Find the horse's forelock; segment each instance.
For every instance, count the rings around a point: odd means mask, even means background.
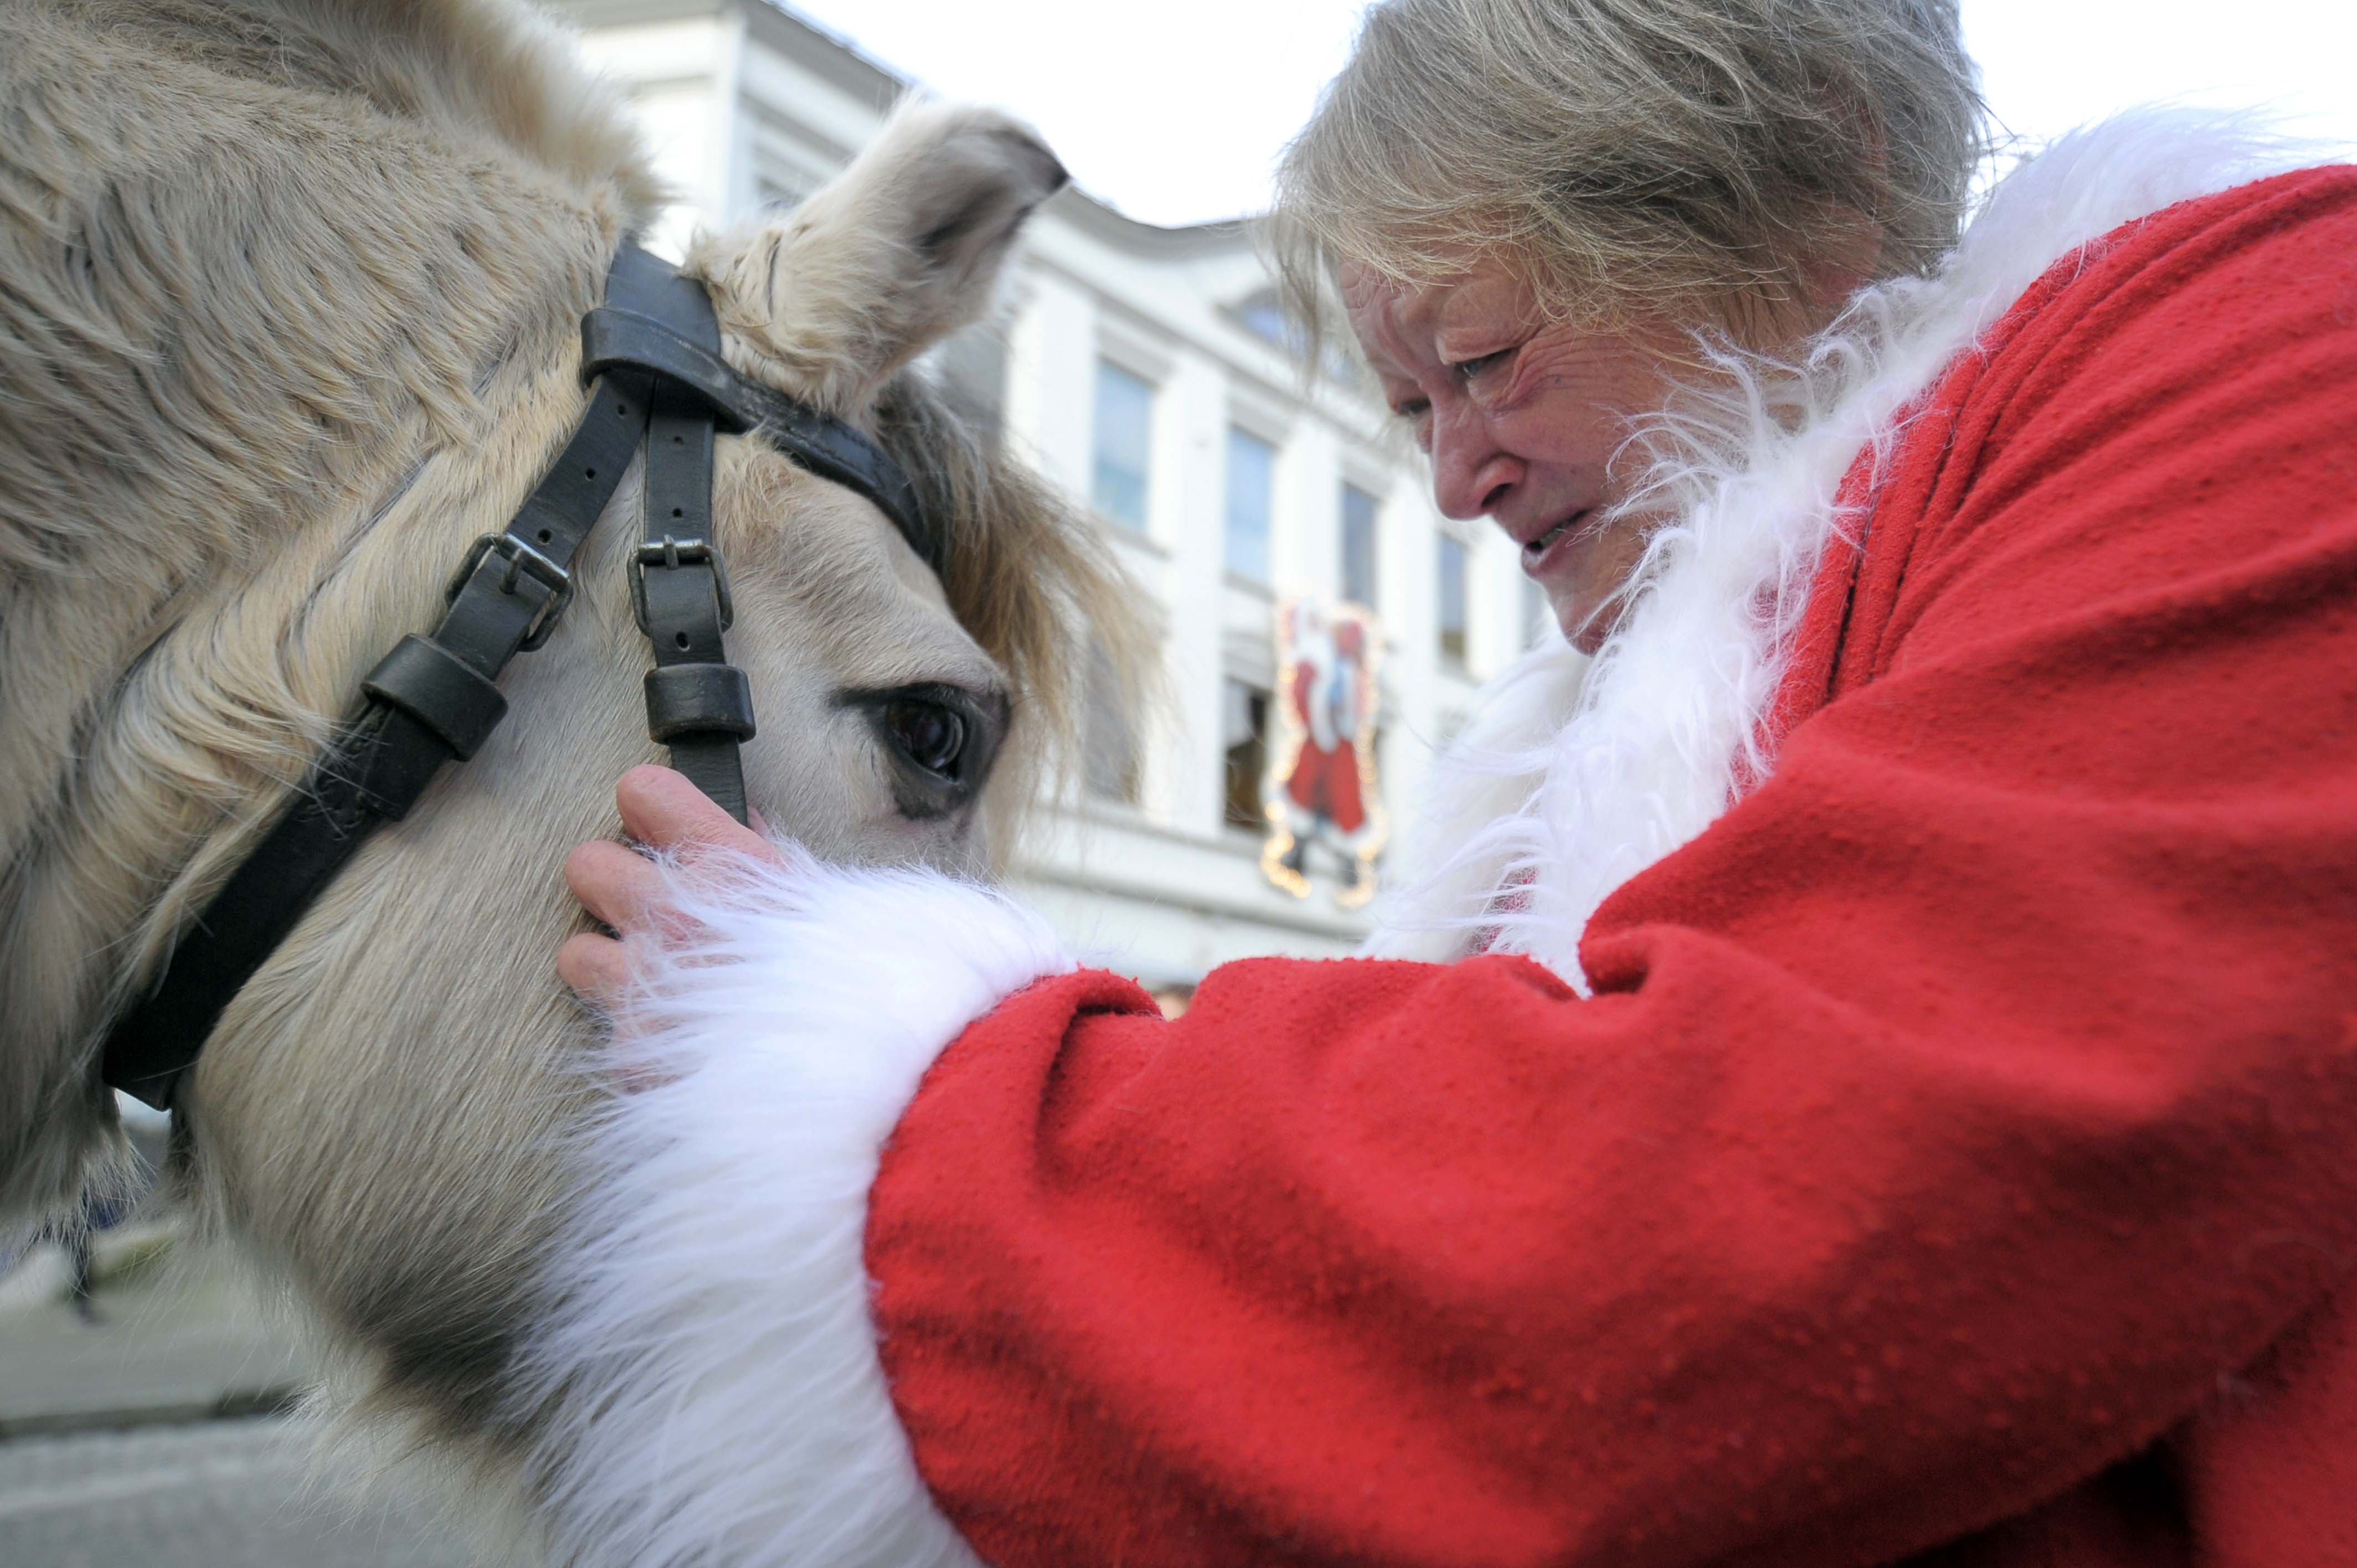
[[[1147,672],[1154,649],[1136,612],[1136,593],[1090,516],[1037,476],[1011,460],[921,372],[911,370],[891,378],[879,395],[874,419],[876,437],[909,473],[928,515],[940,520],[949,542],[943,588],[954,617],[1008,675],[1019,704],[1017,735],[990,792],[995,843],[1004,851],[1039,784],[1060,784],[1078,763],[1090,671],[1110,668],[1122,701],[1137,702],[1155,686]]]

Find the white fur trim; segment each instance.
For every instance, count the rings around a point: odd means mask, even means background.
[[[862,1253],[867,1199],[884,1144],[939,1051],[1006,995],[1074,963],[1043,921],[995,891],[925,871],[830,869],[788,845],[786,871],[738,864],[726,880],[678,878],[683,905],[698,932],[643,956],[643,982],[604,1069],[621,1086],[587,1141],[587,1184],[550,1272],[556,1309],[527,1351],[526,1407],[546,1423],[534,1464],[557,1560],[595,1568],[797,1564],[919,1568],[977,1561],[930,1499],[891,1404],[877,1351]]]
[[[2312,161],[2312,150],[2273,136],[2256,124],[2179,110],[2141,110],[2064,138],[2007,177],[1935,277],[1893,281],[1863,292],[1794,367],[1720,356],[1732,388],[1676,410],[1640,435],[1658,455],[1631,507],[1676,517],[1653,537],[1627,616],[1591,664],[1565,644],[1533,651],[1490,682],[1474,719],[1434,768],[1410,843],[1410,875],[1379,907],[1370,955],[1444,960],[1459,956],[1488,933],[1490,950],[1529,954],[1585,992],[1577,947],[1592,914],[1618,886],[1698,835],[1773,764],[1757,746],[1758,729],[1778,687],[1824,547],[1837,527],[1835,491],[1861,451],[1889,452],[1900,414],[2056,261],[2139,216]]]

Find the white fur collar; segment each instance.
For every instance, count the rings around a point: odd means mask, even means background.
[[[918,1474],[879,1365],[863,1245],[868,1197],[886,1143],[939,1051],[1004,997],[1074,962],[1039,918],[997,892],[917,868],[860,870],[823,865],[784,843],[782,866],[722,863],[673,883],[678,926],[661,945],[634,937],[639,984],[600,1075],[618,1089],[577,1148],[584,1180],[542,1281],[550,1301],[519,1356],[515,1406],[539,1437],[529,1466],[552,1561],[580,1568],[980,1568]]]
[[[1663,451],[1635,504],[1671,510],[1679,520],[1654,536],[1629,615],[1591,662],[1560,643],[1528,653],[1488,684],[1476,716],[1435,766],[1410,843],[1409,874],[1380,906],[1369,955],[1443,960],[1459,956],[1487,929],[1491,950],[1526,953],[1585,991],[1577,947],[1591,916],[1611,891],[1705,831],[1771,763],[1757,745],[1826,541],[1839,525],[1835,493],[1861,451],[1888,451],[1898,414],[2057,260],[2123,224],[2171,205],[2312,161],[2300,149],[2243,122],[2172,110],[2141,110],[2064,138],[2004,179],[1936,277],[1893,281],[1862,293],[1794,369],[1733,361],[1734,387],[1652,430]]]

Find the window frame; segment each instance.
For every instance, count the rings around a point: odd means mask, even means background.
[[[1273,585],[1277,501],[1277,476],[1283,455],[1279,444],[1249,423],[1232,417],[1228,420],[1222,453],[1222,566],[1226,574],[1261,587]],[[1241,444],[1248,444],[1266,456],[1260,495],[1257,571],[1238,560],[1238,451]]]
[[[1375,489],[1347,475],[1340,482],[1337,530],[1337,581],[1341,601],[1360,605],[1380,617],[1382,586],[1383,498]],[[1365,597],[1354,593],[1351,503],[1354,495],[1365,499]]]
[[[1469,542],[1448,529],[1436,530],[1434,600],[1435,651],[1445,666],[1460,670],[1469,669],[1471,639],[1472,549]],[[1450,626],[1451,564],[1454,567],[1456,626]]]
[[[1092,366],[1090,433],[1090,505],[1099,516],[1139,537],[1153,536],[1156,429],[1162,389],[1158,381],[1119,356],[1108,352],[1101,345]],[[1107,403],[1106,391],[1109,376],[1134,383],[1144,392],[1139,467],[1134,478],[1136,485],[1136,514],[1135,518],[1107,504],[1106,475],[1109,467],[1105,446]]]

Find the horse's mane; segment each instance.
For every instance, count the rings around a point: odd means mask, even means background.
[[[651,215],[660,194],[619,105],[579,73],[560,34],[523,11],[457,0],[289,0],[274,6],[176,0],[0,0],[0,665],[16,677],[0,684],[0,849],[19,846],[76,791],[58,759],[87,757],[81,731],[129,663],[167,631],[192,599],[266,561],[335,497],[389,494],[424,452],[482,443],[491,423],[480,395],[495,369],[564,338],[619,234]],[[307,752],[316,736],[287,732],[276,692],[244,694],[261,740],[231,753],[277,772],[272,751]],[[251,779],[177,780],[218,801]]]
[[[0,1218],[70,1195],[114,1118],[86,1059],[107,989],[186,914],[185,904],[252,834],[247,818],[300,778],[367,663],[436,603],[447,520],[482,502],[482,475],[517,470],[576,415],[529,378],[560,360],[621,236],[642,230],[662,199],[626,112],[579,70],[567,39],[522,8],[472,0],[0,0]],[[990,792],[997,844],[1033,794],[1038,765],[1075,725],[1082,641],[1128,648],[1115,569],[1071,509],[984,441],[916,372],[888,386],[875,424],[951,534],[950,608],[1006,671],[1025,703],[1009,779]],[[404,542],[436,552],[423,571]]]
[[[153,934],[157,889],[227,814],[298,778],[348,693],[352,650],[286,597],[333,575],[433,453],[482,447],[519,389],[492,383],[506,365],[554,357],[622,234],[650,219],[662,197],[625,111],[580,70],[563,35],[523,8],[459,0],[0,0],[0,1212],[68,1194],[113,1112],[84,1062],[84,1029],[122,961],[114,945]],[[310,571],[308,581],[239,602],[248,583]]]
[[[903,371],[886,385],[876,409],[876,437],[909,472],[929,515],[944,521],[949,546],[943,587],[955,618],[999,664],[1024,702],[1016,745],[1000,764],[1015,773],[993,786],[992,842],[1002,862],[1017,842],[1017,814],[1071,779],[1080,761],[1092,670],[1108,671],[1122,703],[1141,703],[1149,691],[1150,637],[1100,532],[1076,508],[1029,470],[1007,458],[919,371]]]
[[[516,299],[545,295],[591,209],[612,238],[651,218],[662,197],[619,103],[578,71],[560,34],[521,9],[449,0],[286,0],[274,6],[177,0],[5,0],[0,16],[0,377],[12,415],[0,428],[0,573],[71,571],[104,531],[153,535],[121,503],[189,500],[167,569],[185,575],[199,557],[267,547],[253,506],[317,485],[319,449],[421,410],[446,437],[476,434],[469,392],[486,371],[479,346],[519,328],[492,317]]]

